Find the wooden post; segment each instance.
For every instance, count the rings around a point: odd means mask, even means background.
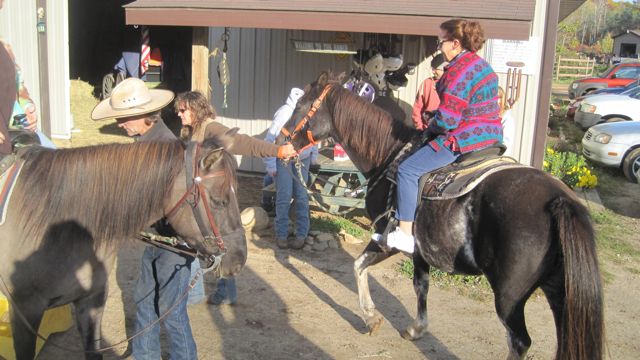
[[[192,90],[201,92],[208,98],[210,98],[209,73],[208,64],[209,66],[209,50],[208,46],[209,34],[209,27],[193,27],[192,46]]]

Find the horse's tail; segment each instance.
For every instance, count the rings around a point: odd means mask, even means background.
[[[603,349],[603,302],[601,280],[596,252],[595,238],[589,215],[586,208],[574,200],[564,197],[560,197],[553,200],[550,204],[550,209],[555,221],[562,249],[564,269],[565,299],[563,307],[561,323],[557,324],[560,328],[558,342],[558,347],[556,359],[567,359],[572,360],[585,359],[598,360],[602,359]]]

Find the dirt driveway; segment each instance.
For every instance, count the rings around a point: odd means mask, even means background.
[[[432,287],[428,298],[430,326],[430,333],[421,340],[409,343],[398,335],[411,321],[415,313],[415,297],[411,282],[395,269],[403,257],[397,256],[372,269],[370,282],[373,299],[387,321],[375,335],[369,336],[359,315],[356,287],[352,271],[353,260],[365,246],[342,243],[342,249],[330,249],[321,253],[278,249],[271,236],[251,236],[247,266],[238,277],[239,303],[234,306],[214,307],[203,303],[190,307],[189,311],[200,359],[503,359],[507,352],[505,332],[495,313],[492,302],[474,300],[459,294],[455,290]],[[637,272],[632,272],[623,266],[607,265],[608,272],[616,275],[606,286],[605,292],[607,344],[611,359],[636,359],[640,351],[637,336],[640,331],[640,285]],[[103,336],[107,344],[115,343],[132,334],[134,310],[132,295],[143,246],[132,243],[120,251],[116,269],[110,278],[110,292],[103,324]],[[533,343],[527,359],[552,359],[556,348],[553,320],[545,299],[536,293],[526,307],[527,324]],[[240,178],[241,194],[247,194],[240,200],[243,207],[255,204],[258,193],[249,189],[259,189],[260,178]],[[70,354],[47,345],[39,359],[82,359],[78,354]],[[51,340],[68,345],[79,344],[77,332],[73,329]],[[126,358],[128,353],[125,346],[107,354],[106,359]],[[209,292],[215,288],[215,279],[206,278],[205,284]]]

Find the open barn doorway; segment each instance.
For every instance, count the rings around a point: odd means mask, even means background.
[[[94,86],[94,95],[99,98],[102,93],[102,82],[106,74],[119,72],[114,68],[128,68],[125,77],[133,76],[141,77],[139,71],[140,53],[142,47],[143,27],[135,25],[126,25],[124,6],[134,0],[116,0],[112,1],[96,0],[69,0],[69,28],[70,74],[71,78],[84,80]],[[152,76],[142,78],[147,81],[162,83],[158,85],[177,92],[188,91],[191,85],[191,41],[192,31],[190,27],[148,26],[149,43],[158,67]]]

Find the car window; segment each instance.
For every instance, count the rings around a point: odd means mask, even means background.
[[[639,85],[640,84],[640,80],[636,80],[624,86],[624,90],[622,91],[628,91],[626,90],[632,89]]]
[[[616,78],[629,79],[633,78],[637,78],[638,76],[636,67],[623,67],[618,70],[615,74]]]
[[[640,87],[636,87],[636,88],[621,93],[635,99],[640,99]]]

